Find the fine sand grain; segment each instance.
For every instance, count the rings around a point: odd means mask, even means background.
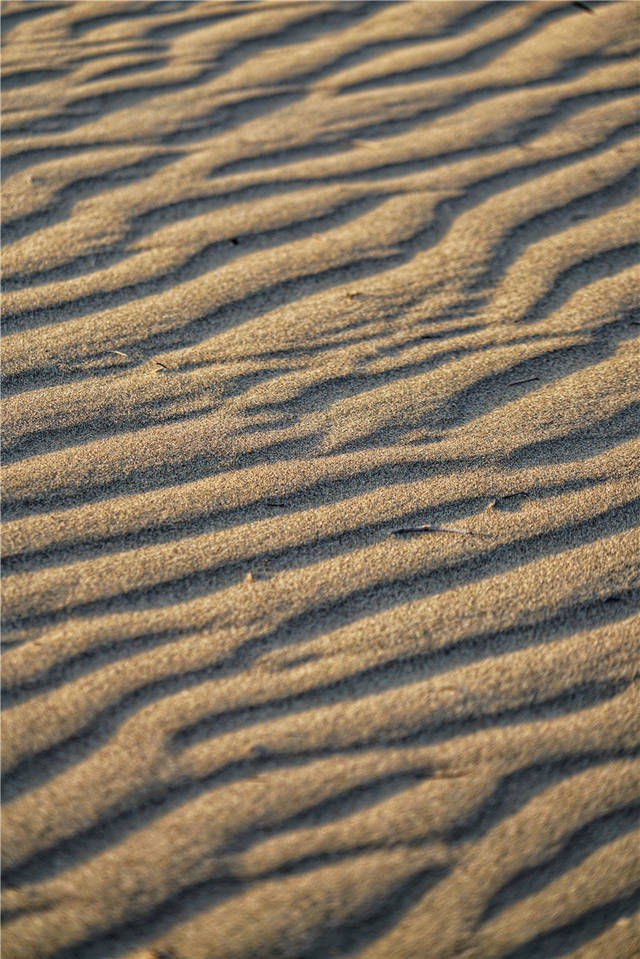
[[[12,2],[3,4],[4,215],[4,959],[631,959],[640,955],[640,364],[638,147],[640,106],[640,5],[635,3],[331,2]]]

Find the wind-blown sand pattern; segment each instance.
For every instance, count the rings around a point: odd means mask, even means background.
[[[4,579],[5,959],[326,959],[629,958],[640,955],[640,535],[638,161],[640,8],[637,4],[501,3],[34,3],[4,5]],[[424,523],[464,530],[396,534]]]

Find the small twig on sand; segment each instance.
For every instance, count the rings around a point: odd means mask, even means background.
[[[128,359],[129,355],[126,353],[122,351],[118,350],[111,350],[110,352],[117,355]]]
[[[170,368],[167,364],[157,359],[156,358],[155,362],[158,366],[168,371],[171,371],[171,366]]]
[[[593,15],[596,13],[589,5],[585,3],[580,0],[573,0],[572,5],[573,6],[584,11]]]
[[[538,376],[533,376],[521,379],[507,383],[508,386],[513,386],[539,380],[541,378]]]
[[[468,528],[461,528],[451,527],[433,524],[424,524],[419,526],[402,528],[396,529],[392,531],[394,535],[405,534],[428,532],[446,532],[466,535],[489,536],[490,534],[483,533],[472,530]]]
[[[345,298],[349,300],[357,299],[361,298],[372,299],[385,299],[387,295],[377,293],[365,292],[358,290],[353,290],[345,293]]]

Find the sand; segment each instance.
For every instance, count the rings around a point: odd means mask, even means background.
[[[11,2],[3,4],[4,180],[3,496],[4,500],[4,959],[449,959],[631,959],[640,955],[640,361],[638,156],[640,5],[633,3],[323,3]]]

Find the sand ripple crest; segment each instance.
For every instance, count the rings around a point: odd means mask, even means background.
[[[640,533],[638,159],[640,8],[632,3],[334,2],[8,2],[3,3],[3,227],[4,779],[5,959],[323,959],[330,956],[393,959],[632,958],[640,953]],[[398,535],[394,531],[427,523],[463,530]]]

